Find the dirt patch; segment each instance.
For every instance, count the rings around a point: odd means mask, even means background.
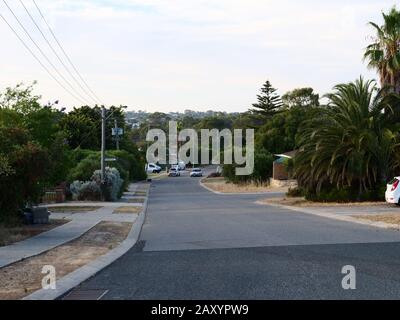
[[[145,198],[131,198],[133,199],[128,199],[128,202],[131,203],[136,203],[143,204],[145,202]]]
[[[138,191],[134,193],[134,196],[146,196],[147,194],[147,192],[145,191]]]
[[[125,240],[131,229],[133,223],[105,222],[101,222],[79,238],[67,244],[58,247],[40,255],[15,263],[7,267],[0,269],[0,299],[5,300],[12,300],[19,299],[41,289],[41,282],[44,276],[41,272],[44,265],[51,265],[55,267],[57,280],[112,250]]]
[[[102,208],[101,206],[65,206],[53,207],[49,206],[48,209],[50,211],[54,213],[79,213],[95,211]]]
[[[223,178],[207,178],[202,180],[203,185],[209,188],[214,191],[224,193],[256,193],[279,192],[288,192],[288,187],[275,188],[268,185],[251,183],[236,185],[238,184],[229,183]]]
[[[69,220],[63,219],[51,219],[49,224],[32,225],[23,225],[15,227],[10,227],[0,226],[0,247],[5,246],[21,241],[48,231],[69,222]]]
[[[142,212],[143,210],[143,208],[142,207],[124,206],[122,207],[116,208],[113,213],[114,214],[138,214]]]
[[[398,213],[394,213],[396,214],[392,214],[372,215],[357,215],[351,216],[357,219],[364,220],[366,220],[376,222],[382,222],[390,224],[400,225],[400,214]]]
[[[276,204],[289,206],[302,207],[352,207],[356,206],[361,207],[367,207],[374,206],[381,207],[383,206],[390,207],[390,205],[383,202],[362,202],[348,203],[326,202],[313,202],[309,201],[304,198],[300,197],[293,197],[295,198],[288,197],[283,198],[279,198],[265,199],[258,201],[258,203],[265,204]]]

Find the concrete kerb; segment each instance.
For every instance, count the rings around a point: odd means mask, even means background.
[[[57,290],[49,290],[41,289],[23,298],[22,300],[54,300],[64,295],[83,282],[92,277],[118,259],[126,253],[137,243],[145,220],[150,190],[149,188],[146,194],[146,199],[143,205],[143,210],[139,215],[128,235],[128,237],[116,248],[86,265],[76,270],[57,281]]]
[[[318,212],[314,209],[315,210],[305,208],[290,206],[283,205],[274,203],[266,203],[259,201],[255,202],[260,205],[268,206],[272,206],[288,210],[302,213],[309,214],[321,217],[326,218],[337,220],[365,225],[373,227],[389,229],[399,229],[400,225],[395,224],[391,224],[383,222],[377,222],[359,219],[346,215],[340,215],[324,212]]]

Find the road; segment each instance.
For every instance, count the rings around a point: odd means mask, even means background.
[[[270,206],[257,205],[255,201],[266,196],[254,195],[217,195],[202,188],[197,178],[191,178],[186,175],[178,178],[168,178],[153,182],[150,195],[147,216],[142,232],[140,242],[124,256],[76,289],[76,292],[88,290],[108,290],[102,299],[396,299],[400,298],[400,232],[338,221]],[[344,276],[341,272],[344,265],[353,265],[356,270],[356,290],[344,290],[341,284]]]

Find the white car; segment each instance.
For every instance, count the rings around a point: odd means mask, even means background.
[[[146,166],[146,172],[149,173],[160,173],[162,169],[161,167],[153,163],[148,163]]]
[[[400,177],[396,177],[390,181],[387,185],[387,189],[385,194],[386,202],[399,205],[400,195],[400,185],[399,187],[400,181]]]
[[[172,167],[169,172],[169,177],[177,177],[181,175],[179,169],[175,167]]]
[[[201,169],[199,168],[196,168],[192,169],[192,170],[190,174],[190,177],[202,177],[203,175],[203,173]]]

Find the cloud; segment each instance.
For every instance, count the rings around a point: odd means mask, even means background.
[[[356,0],[350,1],[339,0],[334,2],[306,0],[295,1],[289,0],[167,0],[36,0],[80,71],[96,91],[110,104],[125,104],[133,107],[144,106],[151,110],[165,106],[173,110],[196,106],[207,109],[214,106],[221,109],[244,111],[254,100],[259,88],[268,77],[281,92],[305,85],[315,87],[318,92],[325,93],[336,83],[354,79],[361,74],[371,77],[376,75],[367,71],[362,61],[362,52],[367,42],[366,36],[372,31],[366,25],[369,20],[380,21],[380,12],[393,6],[393,1]],[[29,56],[5,26],[0,23],[0,32],[7,44],[2,52],[5,58],[0,61],[0,88],[20,81],[38,79],[45,99],[57,98],[72,106],[76,102],[54,83]],[[13,6],[26,24],[30,22],[16,1]],[[31,0],[23,1],[31,6]],[[36,33],[35,39],[42,41]]]

